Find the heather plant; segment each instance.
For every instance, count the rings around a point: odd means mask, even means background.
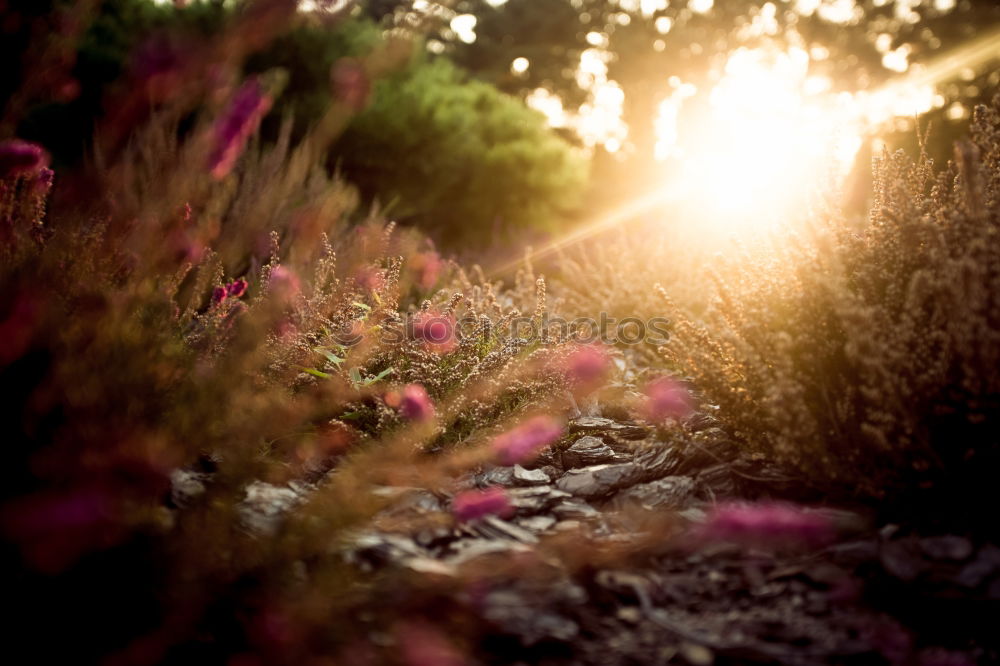
[[[651,285],[665,284],[676,306],[697,317],[705,310],[711,285],[711,266],[717,261],[718,245],[710,243],[679,220],[668,221],[645,219],[630,219],[624,228],[605,232],[598,237],[562,251],[552,260],[553,292],[558,295],[560,311],[576,317],[595,317],[599,313],[607,313],[609,333],[615,333],[619,324],[630,319],[646,322],[663,315],[663,301]],[[663,334],[645,336],[634,344],[620,345],[639,367],[658,366],[663,362],[656,349],[665,342]],[[671,324],[666,320],[664,327],[668,336]]]
[[[902,153],[882,154],[875,166],[875,197],[867,225],[859,229],[835,214],[766,253],[748,253],[716,270],[717,296],[703,320],[679,316],[672,342],[663,350],[667,359],[692,376],[709,401],[718,403],[735,436],[755,453],[794,469],[811,482],[846,493],[897,498],[907,489],[930,488],[953,491],[952,497],[990,497],[997,454],[999,377],[997,373],[1000,267],[995,240],[1000,222],[1000,147],[997,108],[977,107],[969,141],[956,145],[956,159],[940,170],[923,154],[915,160]]]
[[[511,323],[523,310],[541,321],[546,311],[544,280],[534,276],[529,290],[511,290],[449,264],[419,233],[399,230],[375,211],[359,224],[350,219],[359,204],[355,190],[324,166],[326,149],[358,109],[350,100],[335,101],[297,142],[288,120],[275,144],[261,143],[256,134],[282,90],[282,72],[239,75],[238,58],[259,48],[293,19],[293,3],[266,1],[243,4],[221,33],[229,49],[199,51],[207,60],[177,64],[176,93],[97,132],[91,169],[50,171],[44,146],[12,138],[0,140],[0,383],[10,390],[0,412],[11,428],[0,493],[5,586],[18,609],[20,641],[55,622],[78,660],[106,659],[113,663],[222,660],[251,651],[272,663],[300,663],[310,654],[336,654],[353,640],[352,616],[364,583],[339,553],[349,535],[385,505],[380,487],[420,487],[451,494],[456,477],[517,449],[519,460],[536,454],[563,434],[559,415],[575,382],[562,360],[578,351],[569,340],[512,336]],[[246,531],[241,505],[285,482],[314,483],[315,491],[263,540]],[[202,495],[183,499],[170,491],[178,469],[204,479]],[[391,64],[393,49],[375,49],[358,63],[374,76]],[[98,615],[88,608],[97,597],[112,610]],[[210,646],[199,642],[205,631],[216,637]]]

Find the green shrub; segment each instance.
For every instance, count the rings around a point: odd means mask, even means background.
[[[377,196],[393,216],[417,223],[449,242],[470,241],[481,243],[492,241],[496,232],[538,227],[552,229],[560,220],[560,214],[572,208],[586,177],[585,159],[547,127],[543,116],[485,83],[472,80],[446,61],[418,62],[404,71],[377,83],[372,105],[358,116],[334,148],[334,157],[343,170],[368,196]]]

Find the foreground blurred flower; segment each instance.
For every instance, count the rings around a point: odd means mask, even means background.
[[[501,465],[511,465],[527,461],[536,457],[541,450],[559,438],[563,431],[561,424],[551,416],[541,415],[532,418],[520,425],[494,438],[492,448]]]
[[[412,322],[413,335],[417,339],[423,341],[428,349],[437,353],[449,353],[457,346],[456,322],[453,316],[440,314],[432,311],[418,313],[413,317]]]
[[[764,502],[753,504],[731,503],[720,504],[710,513],[706,522],[701,526],[700,535],[707,540],[731,542],[759,546],[816,546],[828,543],[835,537],[835,526],[828,517],[790,504]]]
[[[302,640],[301,624],[284,604],[277,602],[272,602],[264,605],[247,620],[248,635],[256,647],[265,651],[280,651],[285,650]]]
[[[419,287],[426,290],[432,288],[437,282],[444,267],[445,263],[437,252],[432,250],[418,253],[411,259],[410,264],[416,276],[415,280]]]
[[[268,289],[277,299],[284,300],[290,300],[300,293],[301,289],[301,282],[298,276],[292,270],[280,265],[271,269],[268,281]]]
[[[452,502],[452,512],[459,521],[472,521],[491,515],[497,515],[503,517],[510,515],[512,508],[507,492],[501,487],[495,486],[481,490],[473,490],[461,492],[455,496]]]
[[[186,56],[184,47],[163,35],[157,35],[138,46],[132,58],[131,68],[135,85],[141,88],[151,102],[158,103],[164,102],[177,95],[185,81]]]
[[[22,176],[33,176],[40,173],[48,164],[48,156],[45,150],[37,144],[17,139],[12,139],[0,142],[0,178],[10,178]]]
[[[693,402],[689,391],[677,381],[667,377],[662,377],[651,382],[645,389],[646,399],[644,409],[646,418],[652,422],[659,422],[669,418],[682,419],[690,415],[693,411]]]
[[[209,158],[209,170],[214,178],[222,179],[231,171],[237,159],[243,151],[247,141],[257,128],[261,120],[271,108],[272,98],[266,94],[258,79],[250,79],[236,92],[228,107],[213,127],[213,145]]]
[[[373,266],[364,266],[359,268],[355,275],[355,280],[360,288],[370,291],[380,291],[385,285],[385,275],[384,271]]]
[[[598,346],[589,344],[580,344],[575,347],[571,353],[562,360],[560,368],[567,379],[574,387],[577,392],[588,393],[600,387],[608,375],[610,368],[610,360],[606,352]]]
[[[424,387],[419,384],[408,384],[401,393],[393,391],[388,394],[385,399],[389,406],[398,408],[403,417],[413,422],[424,422],[432,419],[435,413],[434,406]]]

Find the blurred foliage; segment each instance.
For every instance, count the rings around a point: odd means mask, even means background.
[[[421,224],[445,244],[486,243],[525,227],[556,227],[574,203],[586,177],[586,158],[550,131],[541,116],[487,84],[472,80],[447,63],[424,55],[415,57],[397,74],[375,84],[385,67],[358,72],[356,107],[371,106],[358,116],[330,151],[328,164],[360,189],[368,203],[377,200],[402,221]],[[150,110],[156,110],[159,81],[238,12],[223,3],[193,2],[181,9],[144,0],[107,0],[88,22],[62,76],[74,92],[65,100],[54,89],[28,107],[16,126],[19,136],[44,142],[58,164],[74,164],[91,151],[88,139],[98,124],[121,123],[123,90],[151,88]],[[301,139],[339,97],[331,69],[374,52],[392,50],[398,37],[383,38],[382,30],[364,16],[335,20],[302,14],[292,27],[246,60],[244,71],[261,73],[279,69],[287,73],[287,83],[263,129],[264,140],[276,141],[284,116],[293,118],[292,139]],[[4,43],[12,62],[29,52],[26,40]],[[8,98],[21,82],[13,77],[3,82]]]
[[[569,107],[575,107],[587,99],[587,92],[576,83],[575,72],[582,52],[590,46],[586,40],[587,29],[600,15],[592,12],[594,2],[572,3],[562,0],[509,0],[498,7],[483,0],[457,2],[454,10],[476,16],[475,42],[452,41],[450,51],[456,63],[511,94],[524,94],[538,87],[546,87],[557,93]],[[532,64],[522,75],[511,72],[511,63],[515,57],[525,57]],[[592,18],[585,22],[580,16],[585,12]]]
[[[70,54],[59,40],[31,39],[59,22],[50,5],[38,5],[2,44],[21,72],[5,72],[3,146],[16,125],[70,162],[93,142],[100,147],[86,169],[0,173],[0,379],[6,454],[0,472],[0,578],[11,613],[8,649],[46,663],[397,663],[399,627],[420,612],[455,623],[449,640],[477,642],[467,597],[492,579],[449,577],[443,595],[395,574],[369,575],[345,561],[345,542],[387,505],[387,487],[453,496],[456,478],[497,460],[485,442],[530,412],[568,412],[576,385],[564,362],[575,346],[548,334],[529,340],[511,329],[522,312],[539,326],[548,313],[546,282],[526,265],[511,288],[446,263],[420,235],[377,217],[352,225],[357,193],[326,162],[333,159],[372,196],[430,227],[484,239],[496,215],[539,224],[581,177],[569,148],[546,131],[540,117],[444,61],[419,59],[375,85],[370,107],[359,113],[365,78],[324,105],[331,66],[340,62],[368,75],[384,71],[371,29],[355,22],[340,42],[327,25],[295,26],[287,2],[260,0],[236,16],[219,3],[198,3],[182,12],[127,0],[109,0]],[[1000,261],[995,257],[1000,187],[1000,117],[984,109],[977,118],[977,143],[962,146],[956,164],[936,175],[925,160],[884,157],[870,229],[860,235],[833,220],[820,256],[806,243],[722,281],[710,328],[694,315],[678,327],[681,353],[670,362],[690,370],[745,444],[823,481],[874,492],[901,481],[937,482],[955,469],[980,473],[974,488],[992,487],[998,417]],[[564,273],[593,299],[650,308],[633,282],[660,272],[656,261],[635,271],[644,243],[639,235],[622,252],[584,256]],[[310,496],[261,539],[244,521],[252,486],[310,484]],[[609,570],[614,554],[567,534],[558,547],[582,553],[580,568]],[[399,327],[413,316],[469,328],[436,343]],[[272,112],[267,142],[253,138],[261,115],[271,110],[275,68],[288,69],[287,101]],[[409,419],[397,401],[413,383],[424,387],[426,420]],[[73,101],[50,100],[67,71],[77,72],[81,89]],[[509,562],[518,575],[552,576],[544,558]],[[196,477],[200,492],[182,495],[171,478],[178,469]],[[220,150],[234,159],[212,174],[208,157]],[[434,509],[429,518],[452,532],[454,517]],[[233,102],[249,95],[251,112]],[[331,155],[330,142],[348,126]]]
[[[341,23],[331,26],[318,22],[304,20],[276,39],[265,49],[251,56],[247,63],[247,71],[262,72],[278,66],[288,73],[288,82],[276,105],[277,113],[273,116],[270,128],[265,127],[265,132],[274,135],[283,115],[292,114],[296,120],[295,134],[301,137],[311,125],[317,122],[332,102],[331,89],[331,68],[340,58],[357,58],[370,52],[382,42],[381,32],[375,23],[362,19],[347,19]]]
[[[113,663],[222,663],[248,656],[269,663],[307,663],[315,656],[353,659],[352,642],[360,636],[357,611],[374,582],[343,558],[348,529],[364,524],[386,504],[376,488],[421,486],[449,495],[454,475],[489,462],[495,454],[481,444],[528,412],[565,410],[572,381],[555,363],[573,347],[560,340],[514,338],[511,321],[522,311],[546,316],[544,281],[527,274],[511,289],[448,265],[420,235],[376,217],[351,225],[356,192],[326,168],[328,130],[345,126],[351,110],[332,103],[297,142],[286,122],[270,143],[250,138],[271,103],[266,77],[219,77],[237,56],[262,48],[284,25],[268,14],[224,15],[214,36],[227,49],[203,49],[209,39],[191,42],[193,58],[158,66],[158,83],[137,93],[162,92],[151,115],[133,103],[132,71],[122,65],[105,98],[136,111],[116,116],[134,123],[113,130],[128,137],[119,148],[102,152],[87,169],[45,168],[43,148],[34,145],[25,166],[23,142],[0,140],[0,385],[7,389],[0,415],[9,426],[0,483],[0,582],[17,617],[10,622],[11,651],[32,650],[38,660]],[[257,539],[244,521],[252,483],[316,483],[308,501],[275,533]],[[523,131],[524,108],[480,84],[470,89],[471,104],[497,104],[502,118],[487,126],[498,148]],[[416,383],[432,401],[419,422],[390,399]],[[433,345],[406,321],[416,315],[452,326],[444,342]],[[464,89],[444,63],[413,70],[442,78],[445,101]],[[179,468],[199,479],[197,496],[172,494],[172,474]],[[388,630],[409,611],[391,606],[368,617]],[[355,59],[365,71],[379,71],[381,51]],[[208,158],[221,150],[233,156],[226,169],[215,170]],[[274,620],[303,640],[262,630]],[[454,327],[465,322],[461,341]]]
[[[221,3],[197,2],[180,11],[169,5],[158,5],[146,0],[101,0],[95,12],[84,12],[72,17],[78,39],[67,44],[59,62],[46,68],[45,94],[35,99],[17,125],[17,133],[25,138],[44,142],[58,164],[74,164],[92,147],[88,142],[99,119],[113,111],[107,107],[115,97],[115,88],[125,85],[129,74],[149,74],[136,70],[168,67],[180,43],[206,37],[219,31],[228,12]],[[50,7],[69,6],[70,2],[28,2],[29,7],[21,12],[19,39],[3,40],[4,62],[21,64],[4,69],[4,80],[0,87],[0,99],[8,110],[11,98],[27,83],[22,78],[39,76],[39,63],[33,61],[40,46],[55,41],[50,32],[48,41],[38,38],[46,29],[45,21],[61,15]],[[9,9],[18,12],[16,1]],[[152,57],[157,49],[160,53],[158,60]],[[34,12],[40,18],[27,19]],[[58,27],[48,28],[57,33]]]

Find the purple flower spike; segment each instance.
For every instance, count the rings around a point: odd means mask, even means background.
[[[583,391],[588,392],[599,387],[608,375],[611,365],[609,356],[603,348],[590,344],[579,344],[563,361],[563,373],[575,386]]]
[[[835,537],[835,526],[827,516],[794,505],[774,502],[764,502],[754,504],[728,503],[717,506],[701,529],[701,536],[706,539],[762,546],[816,546],[828,543]]]
[[[691,414],[693,409],[691,396],[687,389],[674,380],[667,377],[662,377],[651,382],[645,389],[646,397],[645,412],[648,419],[653,422],[660,422],[668,418],[681,419],[685,418]]]
[[[45,150],[40,145],[16,139],[0,142],[0,178],[9,178],[23,176],[32,176],[38,174],[47,166],[49,158]]]
[[[549,416],[537,416],[514,428],[496,437],[491,444],[500,464],[505,465],[511,465],[527,461],[536,457],[541,450],[562,436],[563,428],[557,420]]]
[[[503,488],[495,486],[482,490],[473,490],[462,492],[456,495],[452,502],[452,510],[455,517],[460,521],[468,521],[477,520],[490,515],[508,516],[512,509],[508,495]]]
[[[249,138],[257,128],[261,120],[271,108],[272,100],[264,91],[260,83],[255,79],[250,79],[238,90],[226,110],[216,123],[213,132],[213,146],[209,160],[209,170],[214,178],[221,179],[230,173],[237,159],[242,153]]]

